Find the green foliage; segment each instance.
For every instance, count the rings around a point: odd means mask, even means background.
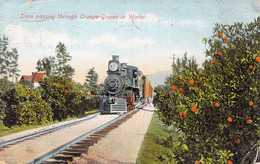
[[[170,156],[174,156],[172,149],[174,146],[172,141],[173,141],[178,138],[181,134],[178,132],[174,126],[168,126],[164,124],[160,119],[159,121],[158,115],[154,114],[151,120],[140,149],[136,163],[139,164],[148,163],[146,164],[161,163],[166,163],[164,164],[170,163],[174,163],[174,160],[169,158]]]
[[[8,38],[5,36],[1,37],[0,35],[0,78],[5,77],[11,77],[13,82],[14,82],[15,79],[17,82],[17,77],[19,76],[18,72],[20,71],[18,68],[18,56],[19,56],[16,48],[13,48],[11,51],[7,50],[8,42]]]
[[[74,75],[74,69],[69,65],[69,61],[71,61],[71,57],[72,58],[68,52],[67,53],[67,49],[65,45],[64,44],[64,43],[59,42],[59,43],[56,47],[57,59],[58,61],[56,69],[56,74],[59,75],[70,78]]]
[[[83,114],[87,111],[90,111],[98,108],[97,105],[97,97],[96,95],[92,95],[89,88],[83,88],[80,91],[81,95],[80,97],[81,99],[81,103],[79,105],[80,109],[81,107],[83,111],[86,111]]]
[[[6,78],[2,78],[1,80],[0,78],[0,92],[4,93],[5,92],[10,89],[14,87],[14,83],[13,83]]]
[[[53,110],[54,115],[54,119],[59,121],[65,119],[69,116],[76,116],[84,114],[84,112],[88,110],[89,108],[89,103],[91,96],[90,91],[80,90],[76,83],[72,82],[71,79],[61,76],[54,76],[47,78],[43,78],[40,82],[40,84],[42,88],[43,99],[50,103]]]
[[[94,66],[93,68],[89,70],[86,76],[86,80],[85,84],[87,88],[90,88],[91,94],[96,95],[98,94],[98,85],[97,83],[98,79],[98,75],[94,69]]]
[[[6,63],[7,55],[7,54],[8,38],[6,36],[0,37],[0,73],[1,77],[3,77],[7,75],[8,74],[7,69]]]
[[[70,66],[69,62],[71,61],[72,57],[67,51],[67,49],[64,43],[59,42],[59,43],[56,47],[55,52],[57,53],[56,58],[51,56],[47,57],[45,57],[37,62],[37,66],[36,67],[37,71],[42,71],[46,72],[47,76],[63,76],[72,79],[75,69]]]
[[[18,84],[12,89],[7,91],[2,97],[2,98],[6,103],[5,111],[5,116],[3,120],[4,125],[10,128],[11,127],[15,125],[20,125],[24,124],[29,125],[35,125],[45,123],[49,121],[52,121],[52,110],[49,106],[45,101],[41,99],[41,95],[39,90],[33,90],[26,86],[25,86]]]
[[[25,80],[20,80],[18,84],[20,84],[28,87],[32,89],[34,88],[33,82]]]
[[[42,71],[46,72],[46,75],[49,76],[53,75],[53,72],[55,72],[56,65],[55,62],[55,58],[50,56],[49,57],[45,57],[41,60],[38,60],[36,69],[38,70],[36,71]]]
[[[155,98],[160,118],[167,124],[173,124],[185,134],[180,140],[182,144],[187,146],[187,150],[183,151],[173,151],[181,156],[176,160],[186,163],[194,163],[197,159],[202,163],[226,163],[230,160],[236,163],[240,163],[246,155],[260,138],[260,104],[259,95],[260,86],[259,82],[260,76],[260,64],[255,60],[260,54],[260,32],[259,17],[253,22],[246,25],[239,23],[229,26],[216,24],[213,37],[204,39],[207,46],[206,55],[209,58],[203,63],[204,70],[196,69],[195,64],[191,64],[191,60],[187,62],[186,57],[173,64],[173,75],[169,82],[169,86],[156,91],[157,94]],[[213,58],[216,62],[210,62]]]
[[[3,120],[4,116],[4,110],[6,106],[6,102],[1,98],[6,94],[4,93],[14,87],[14,84],[7,79],[7,77],[0,79],[0,120]]]
[[[60,76],[54,76],[43,78],[40,82],[41,87],[38,87],[35,91],[31,85],[24,82],[21,82],[13,88],[11,88],[4,92],[0,92],[1,114],[1,118],[5,126],[10,127],[17,125],[19,126],[24,125],[33,125],[42,124],[54,120],[58,120],[60,121],[69,117],[79,117],[85,115],[85,111],[93,110],[97,108],[96,97],[91,94],[90,89],[80,86],[73,82],[68,78]],[[3,83],[10,82],[6,79]]]

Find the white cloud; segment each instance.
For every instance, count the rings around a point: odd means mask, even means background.
[[[137,46],[149,46],[154,44],[152,40],[147,38],[142,39],[138,38],[136,38],[125,40],[121,39],[117,36],[112,34],[104,34],[99,37],[91,39],[88,43],[92,45],[97,45],[104,44],[113,46],[119,48],[127,48]]]
[[[61,41],[67,44],[77,44],[78,42],[78,41],[71,38],[68,35],[64,34],[58,34],[47,31],[36,32],[32,32],[26,29],[21,26],[13,24],[8,24],[5,29],[8,35],[9,40],[13,43],[20,44],[46,44],[50,45],[54,44],[55,45],[60,41]]]
[[[146,21],[147,20],[151,22],[159,22],[160,21],[159,17],[151,13],[149,13],[145,14]]]
[[[192,20],[186,19],[188,20],[182,20],[179,22],[181,25],[188,26],[194,26],[205,27],[206,26],[205,22],[204,22],[200,20]]]

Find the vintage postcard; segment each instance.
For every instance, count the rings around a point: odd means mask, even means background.
[[[107,140],[101,140],[95,148],[89,150],[89,154],[73,160],[69,157],[73,154],[77,156],[80,150],[63,152],[62,156],[56,156],[55,160],[69,159],[73,163],[124,163],[234,163],[253,162],[260,161],[259,155],[259,116],[260,112],[259,89],[260,51],[259,47],[260,29],[260,0],[138,0],[95,0],[0,0],[0,143],[0,163],[36,163],[48,160],[52,155],[40,160],[40,157],[71,140],[88,132],[95,128],[116,118],[118,113],[131,113],[136,105],[147,104],[123,124],[128,128],[122,125],[107,135]],[[35,144],[32,139],[11,146],[4,142],[18,137],[15,132],[18,129],[41,125],[50,128],[49,123],[63,121],[69,118],[81,118],[93,113],[98,113],[97,118],[87,118],[88,124],[77,123],[77,128],[67,129],[54,135],[60,138],[59,143],[46,134]],[[21,136],[28,135],[24,130],[18,130]],[[93,141],[99,135],[89,134]],[[87,129],[83,128],[91,124],[96,125]],[[74,129],[82,129],[80,133]],[[71,137],[64,135],[71,133]],[[149,139],[149,134],[154,136]]]

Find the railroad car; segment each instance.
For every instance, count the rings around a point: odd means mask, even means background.
[[[119,63],[119,56],[113,55],[111,60],[108,63],[108,69],[107,73],[108,75],[104,81],[103,86],[104,86],[104,90],[99,91],[98,100],[99,98],[99,109],[101,114],[112,113],[116,113],[127,112],[133,110],[135,104],[140,102],[141,103],[148,101],[152,97],[153,93],[153,89],[147,77],[143,75],[143,74],[137,67],[133,66],[127,65],[127,63]]]

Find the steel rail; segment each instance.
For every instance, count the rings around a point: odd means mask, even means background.
[[[139,103],[135,105],[135,106],[135,110],[133,110],[127,113],[128,114],[121,113],[119,116],[112,120],[84,134],[70,141],[65,144],[60,146],[61,147],[56,148],[49,152],[39,157],[28,163],[29,164],[39,164],[45,161],[46,161],[57,154],[60,153],[66,149],[72,146],[85,138],[86,138],[99,131],[110,125],[119,120],[124,116],[130,114],[135,111],[137,110],[136,108],[138,108],[142,105],[145,105],[140,103]]]
[[[16,143],[21,141],[35,137],[47,133],[58,130],[62,128],[68,127],[74,125],[78,124],[82,122],[93,118],[98,116],[100,114],[98,113],[94,114],[93,114],[89,116],[87,116],[83,118],[77,119],[76,121],[70,122],[66,124],[51,128],[47,129],[37,132],[29,134],[19,137],[9,140],[1,142],[0,143],[0,148],[3,147]]]
[[[57,154],[61,152],[67,148],[73,145],[87,137],[88,137],[98,131],[99,131],[104,128],[108,126],[122,118],[125,115],[123,114],[120,115],[114,119],[94,129],[76,138],[61,146],[57,148],[56,148],[49,152],[34,160],[28,163],[29,164],[39,164],[47,160]]]

